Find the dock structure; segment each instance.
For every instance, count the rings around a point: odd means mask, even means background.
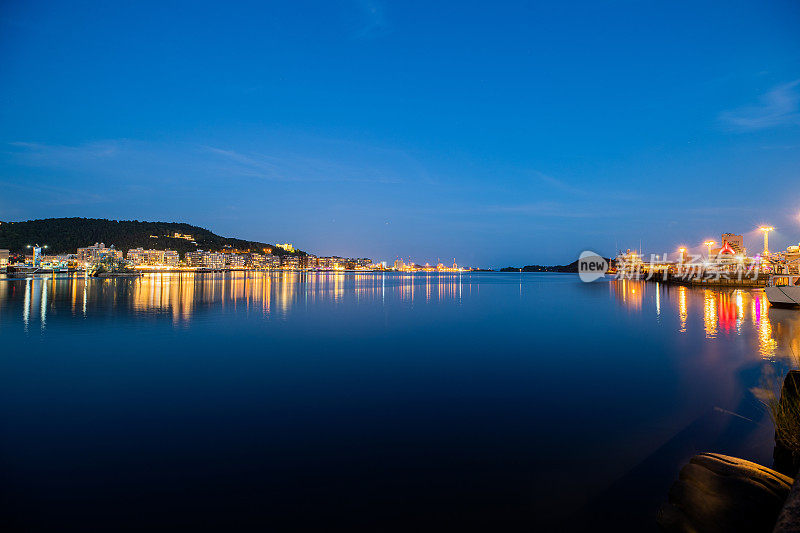
[[[642,279],[664,283],[691,286],[731,288],[758,288],[766,286],[770,276],[769,274],[760,273],[754,276],[753,275],[740,277],[726,276],[719,277],[704,275],[692,276],[678,275],[661,272],[649,277],[646,276]]]

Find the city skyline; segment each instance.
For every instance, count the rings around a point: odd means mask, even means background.
[[[126,6],[90,3],[83,6],[3,4],[0,22],[5,83],[0,88],[0,220],[21,220],[65,216],[184,221],[241,238],[293,244],[321,255],[441,258],[493,268],[511,265],[571,263],[586,248],[610,255],[619,249],[642,247],[657,253],[673,252],[682,245],[696,246],[725,232],[744,233],[750,247],[761,237],[750,228],[774,225],[770,240],[779,250],[800,241],[798,174],[800,167],[800,34],[795,26],[800,10],[796,3],[678,5],[666,12],[656,6],[582,4],[568,8],[507,3],[501,8],[395,5],[378,1],[340,4],[244,5],[235,10],[199,3],[191,11],[148,3]]]

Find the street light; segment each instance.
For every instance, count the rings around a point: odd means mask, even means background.
[[[758,229],[764,233],[764,249],[763,254],[765,257],[769,254],[768,245],[768,236],[769,232],[774,231],[774,227],[770,226],[762,226]]]
[[[680,256],[680,261],[683,262],[685,261],[685,255],[687,251],[687,248],[683,247],[681,247],[678,249]]]
[[[708,258],[710,261],[711,255],[711,247],[716,244],[715,241],[711,240],[709,240],[702,243],[707,247],[708,251]]]

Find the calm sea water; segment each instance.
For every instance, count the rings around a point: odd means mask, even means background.
[[[800,311],[770,309],[760,290],[717,291],[619,281],[582,284],[571,274],[377,275],[373,274],[233,273],[148,275],[139,279],[56,279],[0,280],[0,527],[24,531],[188,529],[302,531],[585,530],[587,524],[640,532],[653,529],[656,510],[683,462],[698,451],[719,451],[771,465],[772,426],[751,390],[781,375],[800,351]]]

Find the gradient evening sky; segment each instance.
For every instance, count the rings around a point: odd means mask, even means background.
[[[0,4],[0,220],[77,216],[190,222],[224,235],[273,242],[288,241],[309,252],[394,260],[397,256],[489,266],[571,262],[585,248],[608,254],[643,243],[646,252],[673,252],[679,244],[694,246],[725,231],[745,233],[748,244],[758,248],[757,224],[774,224],[773,249],[800,241],[800,2],[781,2],[393,2],[356,0],[337,2],[47,2],[5,1]]]

